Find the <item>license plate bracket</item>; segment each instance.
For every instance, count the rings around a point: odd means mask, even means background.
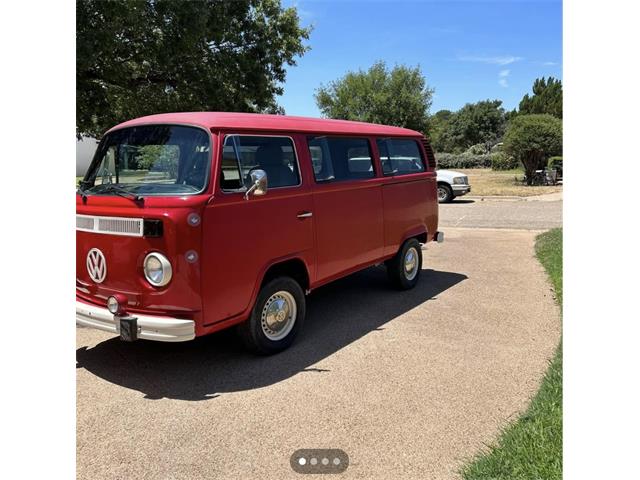
[[[138,339],[138,334],[137,317],[119,317],[119,327],[120,339],[123,341],[132,342]]]

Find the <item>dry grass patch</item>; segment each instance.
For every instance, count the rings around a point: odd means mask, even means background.
[[[471,187],[471,195],[488,196],[531,196],[558,192],[562,190],[562,186],[526,186],[521,181],[524,175],[521,170],[495,171],[488,169],[455,169],[464,173],[468,176]]]

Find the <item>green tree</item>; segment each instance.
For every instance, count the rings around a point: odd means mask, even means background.
[[[378,61],[368,71],[349,72],[343,77],[319,88],[315,95],[316,102],[323,115],[330,118],[360,121],[406,127],[423,133],[426,128],[428,112],[432,102],[433,89],[429,88],[419,66],[415,68],[399,65],[389,70],[384,62]]]
[[[160,112],[210,110],[260,112],[282,112],[275,101],[276,96],[282,94],[287,65],[295,65],[295,58],[307,51],[302,42],[308,38],[310,30],[300,26],[295,8],[282,9],[280,0],[198,0],[184,1],[162,0],[78,0],[76,7],[77,29],[76,35],[77,81],[76,133],[99,137],[111,126],[127,119]]]
[[[521,101],[519,105],[519,114],[549,114],[561,119],[562,117],[562,106],[563,98],[561,81],[552,77],[547,78],[543,77],[535,80],[533,86],[533,95],[526,94]]]
[[[435,151],[460,153],[475,145],[483,144],[485,151],[498,142],[504,133],[506,121],[504,109],[500,100],[486,100],[474,103],[469,103],[456,112],[441,111],[429,119],[430,131]]]
[[[532,184],[536,169],[544,168],[549,157],[562,154],[562,121],[554,116],[546,114],[533,114],[531,115],[519,115],[511,120],[504,136],[504,150],[522,163],[525,169],[526,179],[528,185]]]
[[[486,100],[473,103],[468,103],[458,111],[452,121],[452,136],[457,148],[464,151],[473,145],[479,144],[483,144],[487,145],[487,151],[493,144],[497,143],[504,133],[505,125],[505,113],[501,100]]]
[[[179,148],[175,145],[146,145],[138,149],[138,154],[136,158],[138,168],[145,170],[149,170],[153,167],[161,171],[167,172],[170,178],[176,178],[178,174],[179,156]]]
[[[455,113],[448,110],[440,110],[430,117],[429,116],[427,130],[429,139],[434,150],[438,152],[453,152],[456,148],[452,132],[451,124]]]

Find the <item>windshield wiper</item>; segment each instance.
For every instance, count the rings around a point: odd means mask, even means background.
[[[84,189],[91,184],[90,183],[86,181],[82,180],[84,181],[80,181],[78,188],[78,192],[81,196],[83,203],[86,203],[87,198],[90,194]]]
[[[121,187],[116,184],[106,184],[102,191],[102,192],[106,192],[113,193],[124,198],[128,198],[136,202],[144,203],[144,197],[133,193]]]

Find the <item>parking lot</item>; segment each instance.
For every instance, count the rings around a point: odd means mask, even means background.
[[[441,228],[445,233],[445,243],[426,246],[421,281],[415,289],[404,293],[389,289],[383,267],[371,268],[317,290],[309,298],[305,329],[292,349],[266,359],[246,354],[230,331],[182,344],[123,343],[104,332],[77,328],[77,478],[230,479],[301,478],[289,466],[290,454],[301,448],[340,448],[348,454],[351,462],[342,478],[454,478],[461,463],[496,438],[502,426],[519,415],[536,389],[561,335],[559,313],[543,270],[533,255],[536,232],[562,224],[562,200],[552,199],[518,200],[464,199],[441,207]]]

